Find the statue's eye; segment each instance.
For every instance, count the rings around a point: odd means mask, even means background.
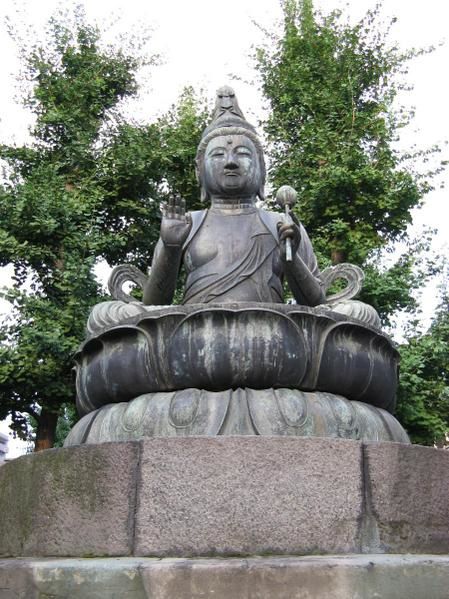
[[[251,150],[245,147],[239,147],[235,150],[238,155],[245,156],[252,156],[252,154]]]
[[[225,150],[223,149],[215,149],[217,150],[213,150],[210,154],[210,156],[215,157],[223,157],[225,154]]]

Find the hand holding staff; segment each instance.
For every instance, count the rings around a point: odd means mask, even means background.
[[[297,193],[295,189],[287,185],[283,185],[285,186],[280,187],[276,194],[276,201],[279,206],[285,210],[285,219],[287,224],[294,224],[290,216],[290,212],[297,200]],[[291,238],[287,237],[285,240],[286,246],[286,261],[291,262],[292,260],[292,253]]]

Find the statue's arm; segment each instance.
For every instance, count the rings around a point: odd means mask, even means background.
[[[279,226],[279,235],[281,247],[281,256],[283,260],[285,277],[296,301],[303,305],[314,306],[325,303],[325,293],[323,289],[323,284],[319,276],[319,270],[316,258],[309,238],[303,226],[298,223],[286,223]],[[294,249],[292,261],[287,261],[285,257],[285,240],[290,237]]]
[[[155,249],[150,274],[144,288],[143,299],[143,303],[147,305],[166,305],[171,304],[173,299],[182,257],[182,246],[166,246],[160,238]]]
[[[290,288],[296,300],[299,304],[311,306],[316,306],[325,302],[325,296],[320,279],[313,275],[301,257],[296,253],[293,257],[292,262],[285,263],[285,275]]]
[[[182,258],[183,245],[189,234],[192,224],[190,213],[185,213],[185,201],[179,197],[174,197],[162,205],[162,218],[160,236],[155,249],[150,274],[144,288],[143,303],[147,305],[166,305],[172,302]]]

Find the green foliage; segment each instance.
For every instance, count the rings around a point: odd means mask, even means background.
[[[397,313],[403,311],[413,314],[419,308],[417,299],[420,290],[431,278],[442,273],[443,263],[431,252],[431,242],[434,230],[426,230],[414,238],[405,239],[402,244],[402,251],[400,252],[398,247],[393,246],[389,251],[373,251],[364,265],[365,279],[360,299],[370,304],[379,312],[384,325],[391,326]]]
[[[449,427],[449,297],[446,293],[428,331],[424,334],[411,334],[407,340],[400,348],[402,373],[398,393],[397,416],[406,428],[413,442],[428,445],[444,442]]]
[[[271,37],[270,45],[257,51],[256,63],[261,79],[263,92],[269,103],[270,111],[264,126],[270,146],[270,175],[274,188],[287,183],[298,189],[300,199],[298,211],[315,244],[335,262],[347,261],[362,265],[372,252],[402,238],[411,219],[411,209],[421,204],[423,195],[430,189],[430,181],[420,179],[412,169],[405,166],[404,158],[394,146],[398,130],[407,124],[411,115],[405,111],[393,111],[393,101],[402,86],[398,78],[409,59],[417,55],[417,51],[402,53],[394,46],[388,44],[389,28],[380,27],[379,7],[370,12],[355,26],[344,21],[339,10],[327,16],[312,12],[312,3],[287,0],[284,4],[284,25],[282,35]]]
[[[183,197],[186,201],[187,210],[193,210],[205,208],[199,202],[198,185],[194,168],[196,152],[202,133],[212,117],[204,99],[198,99],[192,87],[185,89],[177,106],[173,106],[169,112],[158,121],[158,126],[161,133],[161,148],[166,161],[163,167],[167,185],[174,193]]]
[[[64,404],[60,410],[56,428],[55,436],[54,447],[62,447],[67,436],[71,429],[75,424],[79,418],[74,403],[68,403]]]
[[[110,263],[131,262],[144,269],[149,263],[159,232],[159,204],[170,194],[178,194],[185,198],[189,210],[194,208],[199,196],[199,188],[194,176],[193,164],[197,145],[208,118],[208,114],[204,107],[204,100],[198,99],[192,88],[186,88],[182,94],[177,105],[155,122],[147,126],[138,126],[125,123],[120,125],[97,162],[96,176],[101,183],[104,191],[104,209],[101,213],[99,225],[104,242],[99,254]]]
[[[182,193],[192,205],[200,193],[191,175],[194,154],[206,113],[191,89],[185,91],[178,104],[165,116],[146,127],[126,122],[120,112],[120,101],[137,93],[136,72],[142,62],[137,56],[102,46],[99,31],[85,22],[82,13],[77,12],[72,25],[54,18],[50,23],[50,36],[44,45],[36,45],[24,53],[28,80],[33,83],[24,105],[34,113],[35,123],[31,131],[32,143],[22,147],[0,145],[0,156],[5,166],[4,180],[0,188],[0,264],[14,266],[13,288],[4,295],[13,305],[12,317],[0,327],[0,419],[12,414],[13,425],[20,435],[27,436],[27,413],[37,421],[37,444],[42,440],[52,445],[58,414],[67,414],[74,397],[73,355],[84,336],[84,327],[90,307],[103,299],[94,274],[94,266],[103,258],[111,265],[128,261],[145,270],[149,263],[159,231],[159,202],[172,193]]]

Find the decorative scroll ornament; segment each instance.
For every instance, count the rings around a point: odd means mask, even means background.
[[[108,289],[113,298],[128,303],[133,303],[138,301],[132,296],[123,291],[123,285],[130,282],[135,284],[138,287],[143,290],[148,277],[140,271],[137,267],[127,264],[119,265],[114,268],[111,273],[108,282]]]
[[[348,300],[353,298],[361,291],[364,278],[364,273],[360,267],[347,263],[342,263],[326,268],[320,273],[320,277],[323,282],[323,289],[326,294],[328,290],[336,280],[343,279],[347,282],[347,286],[341,291],[330,296],[326,297],[326,304],[336,304],[342,301]]]

